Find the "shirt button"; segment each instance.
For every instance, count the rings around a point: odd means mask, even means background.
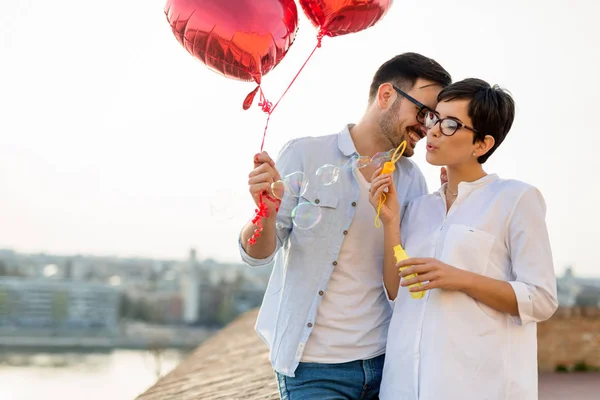
[[[357,202],[356,204],[356,202],[352,202],[351,205],[354,207],[356,207]]]
[[[337,261],[334,261],[332,264],[335,266],[337,266],[338,262],[337,264]]]
[[[323,294],[325,293],[321,290],[317,293],[321,296],[325,295]]]
[[[312,323],[308,323],[307,325],[310,329],[313,325]]]
[[[315,204],[319,204],[320,202],[319,198],[318,200],[317,198],[315,201]]]
[[[348,230],[344,230],[343,233],[345,235],[349,234],[348,233]]]

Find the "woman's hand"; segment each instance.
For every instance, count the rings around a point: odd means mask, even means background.
[[[399,273],[402,280],[400,285],[405,287],[418,282],[423,282],[422,285],[413,287],[409,289],[412,292],[418,292],[436,288],[448,290],[459,291],[463,290],[466,286],[466,281],[469,277],[470,272],[451,266],[433,258],[410,258],[395,264],[399,268],[406,268]],[[419,276],[409,279],[404,279],[405,277],[415,273]]]
[[[379,216],[383,224],[389,223],[391,221],[396,224],[399,224],[400,220],[400,205],[398,201],[392,174],[388,174],[380,175],[382,168],[378,168],[373,175],[369,192],[369,200],[377,212],[380,202],[380,198],[382,201],[385,194],[385,200],[381,206]]]

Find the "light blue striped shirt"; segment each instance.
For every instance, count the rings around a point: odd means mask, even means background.
[[[273,265],[273,269],[256,324],[256,330],[270,348],[270,361],[277,372],[292,377],[300,361],[304,347],[312,330],[318,308],[336,264],[344,236],[343,232],[349,228],[354,217],[360,188],[356,177],[357,169],[343,168],[336,183],[329,185],[320,184],[315,172],[324,165],[343,166],[357,153],[349,131],[350,125],[337,134],[317,137],[307,137],[291,140],[282,149],[276,162],[276,167],[282,177],[298,171],[302,171],[309,182],[301,198],[285,194],[277,218],[277,247],[272,255],[264,259],[256,259],[248,255],[239,243],[242,259],[247,265],[255,267]],[[426,182],[419,168],[409,159],[402,157],[396,164],[396,169],[393,175],[402,213],[410,200],[427,194]],[[320,222],[308,229],[297,229],[292,222],[292,210],[301,202],[308,202],[317,207],[321,217]]]

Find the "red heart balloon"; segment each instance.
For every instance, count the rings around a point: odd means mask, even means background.
[[[167,0],[165,14],[175,36],[182,46],[192,55],[201,61],[212,70],[227,77],[244,81],[254,81],[260,85],[261,78],[279,64],[294,41],[298,26],[298,12],[294,0]]]
[[[333,37],[361,31],[375,25],[387,12],[391,6],[393,0],[298,0],[306,16],[310,19],[314,26],[319,29],[321,34]]]

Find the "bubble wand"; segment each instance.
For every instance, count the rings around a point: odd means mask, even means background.
[[[402,156],[406,148],[406,141],[403,141],[398,147],[392,156],[390,161],[385,162],[380,175],[387,174],[391,173],[395,171],[395,164]],[[379,202],[375,219],[375,227],[379,228],[381,223],[380,216],[381,207],[387,198],[386,194],[382,192]]]

